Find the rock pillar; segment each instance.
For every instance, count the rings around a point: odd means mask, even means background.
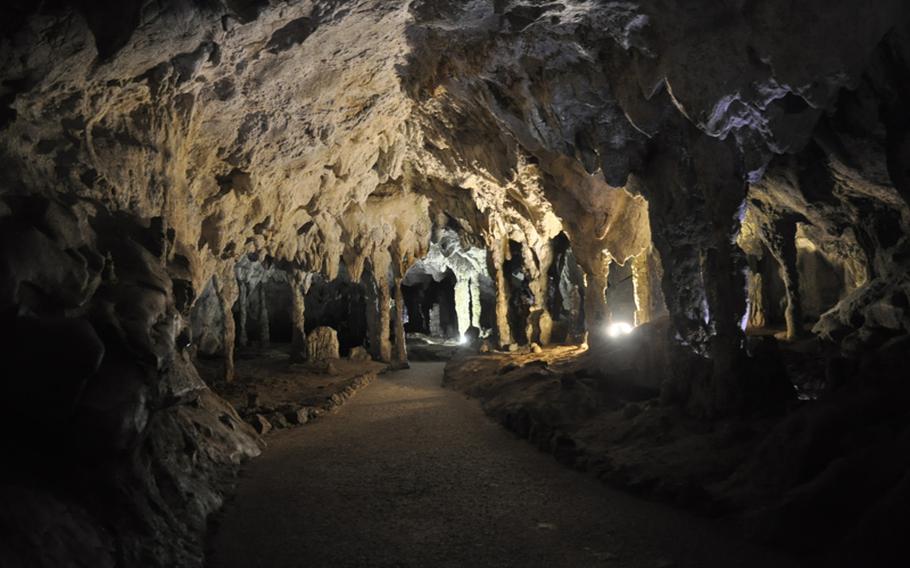
[[[736,413],[742,409],[745,401],[744,374],[741,370],[743,333],[740,324],[745,312],[744,256],[741,250],[733,243],[740,227],[740,214],[746,191],[746,179],[732,143],[709,138],[681,119],[659,137],[648,166],[637,179],[643,182],[642,192],[648,200],[653,243],[660,255],[663,271],[662,283],[664,298],[672,319],[675,339],[708,361],[711,366],[710,376],[694,379],[676,374],[669,370],[661,393],[665,399],[682,401],[695,415],[708,416]]]
[[[532,276],[529,287],[533,297],[533,303],[530,309],[528,336],[530,342],[536,342],[543,346],[550,343],[552,327],[552,318],[547,309],[546,300],[548,295],[549,281],[549,271],[553,261],[552,246],[550,241],[545,241],[542,247],[526,259],[526,271]]]
[[[791,220],[779,220],[773,223],[763,224],[761,231],[762,240],[777,261],[780,267],[780,274],[785,286],[787,305],[785,312],[786,336],[788,340],[796,339],[803,334],[802,325],[803,313],[799,285],[799,275],[797,267],[796,228],[796,222]]]
[[[237,280],[232,269],[226,269],[215,277],[215,288],[223,314],[223,334],[222,338],[223,350],[223,379],[228,382],[233,382],[235,373],[234,358],[234,348],[236,336],[236,331],[232,308],[239,295]]]
[[[509,290],[504,271],[504,257],[502,247],[502,243],[497,241],[493,245],[488,247],[490,252],[489,257],[490,271],[493,277],[496,294],[495,305],[495,330],[498,340],[499,347],[504,347],[512,343],[512,337],[508,318]]]
[[[469,288],[470,296],[470,315],[471,325],[479,330],[481,327],[481,295],[480,280],[476,276],[471,279]]]
[[[457,325],[459,334],[464,334],[472,324],[471,317],[471,279],[466,274],[456,276],[457,279],[455,284],[454,291],[455,304],[457,319]]]
[[[305,329],[305,297],[312,282],[312,274],[301,270],[293,270],[289,278],[291,288],[292,304],[292,346],[291,359],[295,361],[301,361],[305,359],[307,350],[307,339]]]
[[[404,326],[404,314],[405,308],[400,277],[395,277],[394,282],[394,302],[395,306],[393,314],[394,315],[393,324],[395,332],[395,344],[394,361],[400,366],[407,366],[407,353],[406,338]]]
[[[368,285],[368,304],[372,312],[368,317],[371,353],[375,359],[385,362],[392,362],[392,348],[390,336],[391,319],[390,314],[391,295],[388,274],[391,260],[388,251],[380,251],[371,258],[371,285]]]

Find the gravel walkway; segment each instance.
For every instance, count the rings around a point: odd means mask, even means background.
[[[562,466],[486,418],[476,402],[440,387],[443,363],[413,363],[411,369],[383,375],[337,412],[312,425],[281,432],[269,438],[269,448],[246,468],[235,499],[228,504],[210,544],[211,567],[536,567],[783,567],[792,565],[771,553],[742,542],[717,525],[673,509],[613,490],[591,478]]]

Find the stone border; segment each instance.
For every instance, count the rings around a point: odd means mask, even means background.
[[[266,414],[256,412],[243,415],[244,420],[251,425],[260,435],[264,436],[270,432],[276,430],[305,425],[328,413],[335,411],[347,402],[354,394],[374,381],[378,375],[387,371],[389,369],[384,369],[377,372],[370,372],[355,376],[351,379],[351,383],[339,391],[327,396],[322,405],[318,406],[297,405],[290,403],[284,405]]]

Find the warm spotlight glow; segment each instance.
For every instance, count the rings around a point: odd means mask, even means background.
[[[612,338],[618,337],[624,335],[630,334],[633,330],[633,326],[625,322],[615,322],[608,325],[607,330],[607,334]]]

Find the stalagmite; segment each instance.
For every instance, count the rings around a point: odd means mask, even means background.
[[[457,279],[455,284],[454,291],[456,313],[458,322],[458,332],[461,336],[472,325],[471,316],[471,279],[468,277],[455,275]]]
[[[221,306],[223,317],[223,379],[231,383],[234,379],[234,348],[236,336],[236,331],[232,308],[237,299],[239,294],[237,281],[233,269],[227,269],[215,276],[215,287]]]

